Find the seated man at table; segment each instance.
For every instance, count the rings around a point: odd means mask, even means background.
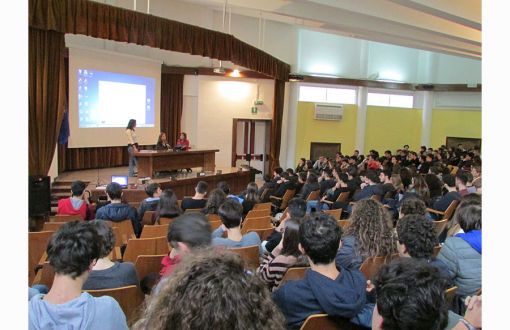
[[[136,209],[127,204],[122,203],[122,188],[117,182],[113,182],[108,184],[106,188],[106,192],[108,200],[110,203],[98,209],[96,213],[96,219],[108,220],[116,222],[122,221],[128,219],[132,220],[133,229],[136,236],[139,237],[141,231],[141,227],[136,213]]]
[[[71,183],[71,188],[72,196],[68,198],[58,200],[58,204],[57,215],[79,215],[84,220],[90,219],[90,212],[88,199],[84,197],[84,193],[86,186],[84,182],[78,180]]]
[[[138,220],[141,224],[143,218],[146,211],[156,211],[160,198],[162,191],[158,183],[151,183],[146,187],[145,191],[148,197],[142,201],[138,209]]]
[[[187,209],[201,209],[205,207],[207,201],[206,197],[208,186],[207,182],[203,181],[199,181],[196,186],[195,189],[195,194],[192,198],[188,197],[183,199],[181,204],[181,208],[184,212]]]

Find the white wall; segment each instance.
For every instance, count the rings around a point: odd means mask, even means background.
[[[221,150],[216,155],[216,166],[223,167],[231,167],[232,133],[233,118],[266,119],[271,119],[274,102],[274,81],[265,79],[239,79],[209,76],[185,76],[184,82],[185,88],[185,105],[183,109],[182,126],[185,131],[189,133],[190,144],[200,149],[216,148]],[[258,107],[258,114],[251,114],[251,108],[257,96],[257,81],[259,85],[259,98],[264,101],[264,105]],[[195,96],[191,95],[198,85],[198,92]]]

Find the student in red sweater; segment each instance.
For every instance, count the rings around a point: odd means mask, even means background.
[[[79,180],[72,182],[71,188],[72,196],[68,198],[59,200],[58,203],[57,215],[80,215],[83,220],[90,220],[90,216],[89,203],[88,198],[84,198],[85,183]]]

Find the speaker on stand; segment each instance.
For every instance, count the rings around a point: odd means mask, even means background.
[[[35,176],[29,176],[29,217],[48,216],[51,210],[51,205],[50,176],[43,176],[37,175]]]

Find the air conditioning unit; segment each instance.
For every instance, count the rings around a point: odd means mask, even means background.
[[[314,119],[317,120],[327,120],[338,121],[342,119],[343,117],[343,105],[339,104],[324,104],[316,103],[315,106],[315,110]]]

